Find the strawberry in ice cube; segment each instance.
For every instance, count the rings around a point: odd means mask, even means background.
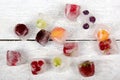
[[[80,6],[75,4],[66,4],[65,10],[65,14],[68,19],[72,21],[76,20],[77,18],[80,14]]]
[[[35,60],[31,62],[31,71],[33,75],[36,75],[40,73],[44,72],[46,65],[44,60],[40,59],[41,60]]]
[[[21,54],[20,53],[16,51],[12,51],[8,50],[7,53],[7,65],[11,66],[15,66],[21,63]]]
[[[65,56],[76,56],[78,53],[78,43],[74,42],[66,42],[68,43],[64,43],[63,50]]]
[[[79,64],[79,66],[78,66],[80,74],[85,77],[89,77],[94,75],[95,71],[95,67],[94,62],[86,61],[82,62],[84,63]]]

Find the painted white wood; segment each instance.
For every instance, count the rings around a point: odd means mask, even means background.
[[[68,39],[77,40],[91,40],[95,39],[93,33],[93,31],[94,27],[87,30],[82,29],[81,24],[79,23],[69,22],[64,16],[63,10],[66,3],[76,3],[82,6],[82,11],[83,9],[87,9],[89,10],[96,16],[97,20],[96,24],[100,24],[102,23],[107,25],[111,27],[112,29],[112,36],[116,38],[116,39],[120,39],[120,33],[119,35],[120,29],[120,15],[119,17],[120,12],[119,7],[120,9],[120,0],[0,0],[0,39],[19,39],[14,33],[14,26],[18,23],[24,23],[29,25],[32,29],[28,38],[29,39],[34,39],[36,34],[36,33],[40,30],[35,27],[35,23],[34,23],[39,13],[43,13],[56,17],[55,20],[54,24],[49,28],[52,28],[56,26],[61,26],[65,28],[69,31],[73,30],[72,34],[68,37]],[[34,41],[0,41],[0,80],[52,80],[84,80],[119,80],[120,78],[119,74],[120,72],[120,68],[119,70],[120,64],[119,65],[120,59],[119,60],[120,54],[118,53],[117,53],[113,55],[106,56],[104,55],[100,55],[100,53],[97,48],[97,45],[95,41],[80,41],[79,44],[80,48],[79,57],[69,59],[71,63],[73,60],[76,64],[79,62],[86,60],[91,60],[95,62],[96,68],[96,72],[94,76],[89,78],[85,78],[76,73],[76,69],[72,67],[68,68],[68,70],[60,73],[60,72],[53,71],[53,69],[51,69],[42,74],[37,76],[33,76],[30,72],[29,67],[29,63],[14,67],[10,67],[6,65],[6,51],[9,50],[19,50],[24,52],[24,53],[29,56],[27,57],[28,61],[33,58],[36,57],[50,56],[53,55],[62,54],[62,45],[57,44],[53,42],[49,42],[45,47],[43,47],[36,42]],[[118,47],[120,47],[120,43],[118,40]]]
[[[55,17],[59,15],[60,17],[56,19],[55,24],[54,22],[52,27],[51,25],[51,28],[59,25],[60,26],[61,26],[68,29],[68,31],[69,31],[74,28],[75,28],[73,31],[74,34],[70,37],[67,38],[70,39],[95,39],[91,36],[93,36],[93,30],[90,29],[86,30],[83,29],[80,23],[71,23],[67,21],[63,15],[64,15],[64,10],[63,10],[66,3],[76,3],[80,5],[81,5],[82,9],[80,10],[86,9],[90,10],[92,14],[93,14],[96,16],[97,20],[96,24],[100,24],[102,23],[107,25],[111,27],[113,32],[112,31],[113,36],[117,39],[119,39],[120,33],[119,35],[120,18],[119,13],[120,15],[120,9],[119,11],[120,3],[119,5],[120,1],[118,0],[91,0],[93,1],[87,0],[63,0],[65,1],[57,0],[32,0],[34,1],[28,0],[8,0],[0,0],[0,39],[17,39],[18,37],[14,35],[13,29],[14,31],[14,26],[18,23],[24,23],[28,24],[33,27],[33,31],[32,29],[31,33],[33,35],[29,35],[31,36],[27,38],[34,39],[36,34],[39,30],[40,29],[34,28],[35,26],[36,25],[32,22],[35,22],[36,19],[34,18],[40,13],[44,13]]]
[[[49,57],[52,57],[52,55],[57,55],[62,54],[62,45],[57,44],[53,42],[49,42],[45,47],[40,46],[39,44],[33,41],[22,41],[24,42],[19,41],[11,42],[5,41],[1,41],[0,44],[0,80],[6,80],[10,79],[15,80],[38,80],[42,79],[57,80],[55,79],[62,80],[84,80],[82,79],[89,80],[98,80],[98,79],[102,80],[106,79],[107,80],[111,80],[115,79],[118,80],[120,79],[119,75],[120,69],[119,70],[120,65],[119,63],[120,61],[119,56],[120,58],[120,54],[108,55],[100,55],[100,53],[99,51],[95,49],[96,43],[95,41],[88,42],[86,41],[80,41],[79,44],[80,48],[79,57],[70,58],[70,62],[73,62],[74,62],[74,64],[76,64],[82,61],[89,60],[94,61],[96,66],[96,71],[94,76],[93,77],[85,78],[80,75],[75,71],[77,70],[73,64],[73,63],[72,64],[72,66],[69,67],[68,70],[67,70],[63,72],[57,72],[53,70],[55,69],[50,69],[44,73],[37,76],[33,76],[30,72],[29,63],[24,64],[14,67],[10,67],[6,65],[6,51],[9,50],[18,50],[23,51],[25,55],[27,55],[29,56],[25,59],[28,59],[28,61],[33,58]],[[120,42],[116,42],[118,43],[119,46],[120,44]]]

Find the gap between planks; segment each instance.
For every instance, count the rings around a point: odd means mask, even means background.
[[[79,40],[80,39],[73,40],[69,39],[65,41],[98,41],[95,39],[90,39],[92,40],[87,39],[83,39]],[[0,41],[23,41],[20,39],[0,39]],[[35,39],[28,39],[25,41],[35,41]],[[116,41],[120,41],[120,39],[116,39]],[[51,41],[53,40],[48,40]]]

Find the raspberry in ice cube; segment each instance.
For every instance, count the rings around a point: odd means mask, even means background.
[[[66,4],[65,10],[65,14],[68,19],[72,21],[76,20],[77,18],[80,14],[80,6],[75,4]]]
[[[21,54],[20,53],[16,51],[12,51],[8,50],[7,53],[7,65],[11,66],[15,66],[21,63]]]
[[[45,71],[46,67],[46,63],[44,59],[39,59],[31,61],[30,67],[31,65],[31,71],[33,75],[36,75]]]

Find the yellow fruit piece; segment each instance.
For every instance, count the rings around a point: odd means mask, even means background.
[[[99,30],[97,34],[97,37],[99,41],[103,41],[109,38],[109,32],[103,29],[101,30]]]
[[[37,27],[41,29],[45,29],[47,25],[46,21],[42,19],[38,19],[36,25]]]
[[[58,39],[56,40],[62,40],[65,36],[66,30],[65,29],[60,27],[58,27],[54,28],[51,32],[51,38],[54,40]]]
[[[62,61],[60,57],[56,57],[53,59],[53,63],[55,67],[57,67],[61,65],[62,63]]]

